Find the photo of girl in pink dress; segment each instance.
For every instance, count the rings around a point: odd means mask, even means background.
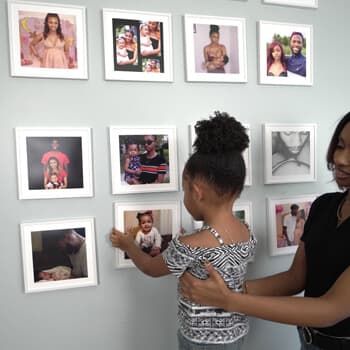
[[[21,61],[21,66],[26,66],[40,68],[69,69],[77,69],[76,29],[75,16],[61,16],[56,13],[39,14],[26,11],[20,11],[19,25],[20,29]]]

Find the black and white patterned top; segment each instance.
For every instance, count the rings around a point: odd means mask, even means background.
[[[191,247],[180,242],[178,238],[173,239],[169,244],[167,249],[162,253],[164,261],[171,273],[180,278],[184,272],[188,271],[194,276],[201,279],[206,279],[208,275],[204,267],[204,262],[209,261],[221,275],[230,289],[234,291],[241,292],[248,262],[254,255],[257,242],[255,237],[252,233],[248,241],[241,242],[225,245],[218,232],[209,226],[204,226],[198,231],[205,230],[209,230],[218,240],[220,246],[208,248],[198,247]],[[180,326],[180,332],[187,338],[194,342],[205,344],[213,344],[232,343],[247,334],[249,326],[247,316],[243,314],[228,312],[218,308],[196,304],[184,298],[178,292],[178,314]]]

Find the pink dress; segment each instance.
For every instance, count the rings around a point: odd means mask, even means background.
[[[47,68],[68,68],[68,62],[64,51],[65,41],[58,38],[55,45],[47,38],[43,40],[44,48],[44,53],[42,63],[42,67]]]

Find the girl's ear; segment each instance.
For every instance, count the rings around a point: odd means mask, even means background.
[[[199,200],[197,201],[202,201],[202,200],[204,196],[203,187],[200,182],[195,181],[192,183],[192,187],[194,199]]]

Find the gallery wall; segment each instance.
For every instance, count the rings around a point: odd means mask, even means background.
[[[254,278],[281,271],[289,267],[293,255],[270,256],[268,246],[267,198],[315,194],[336,190],[325,164],[325,155],[329,138],[339,118],[349,110],[348,95],[348,14],[350,5],[346,0],[320,0],[318,9],[268,5],[259,0],[178,1],[174,2],[155,0],[147,3],[137,0],[122,1],[63,0],[58,3],[86,6],[88,79],[60,79],[17,77],[11,76],[10,63],[7,1],[0,0],[2,10],[0,14],[0,144],[2,163],[0,178],[1,205],[0,266],[1,283],[0,294],[0,347],[7,350],[33,349],[123,349],[127,350],[176,349],[176,278],[171,276],[153,280],[133,268],[117,269],[115,265],[115,251],[109,243],[108,234],[115,221],[113,203],[182,201],[182,194],[180,185],[177,191],[153,193],[112,194],[109,134],[109,126],[154,127],[177,127],[178,177],[189,152],[189,125],[212,114],[214,110],[226,111],[241,121],[250,125],[252,168],[252,185],[245,188],[239,200],[251,202],[253,229],[258,239],[257,255],[249,267],[249,277]],[[89,127],[92,133],[92,158],[93,196],[84,198],[18,199],[15,127]],[[36,293],[25,293],[24,288],[20,228],[20,223],[93,216],[95,224],[96,242],[97,285]],[[173,59],[173,82],[110,81],[104,80],[104,57],[102,8],[171,13],[172,17]],[[184,14],[246,18],[247,51],[247,83],[191,82],[186,81],[186,63],[184,21]],[[258,24],[260,20],[313,25],[313,65],[314,73],[312,86],[296,86],[264,85],[258,83]],[[313,182],[265,185],[264,178],[262,127],[264,123],[317,123],[316,164],[317,180]],[[294,327],[251,318],[251,328],[244,350],[298,349],[297,333]],[[181,204],[181,225],[188,231],[192,226],[191,219]]]

